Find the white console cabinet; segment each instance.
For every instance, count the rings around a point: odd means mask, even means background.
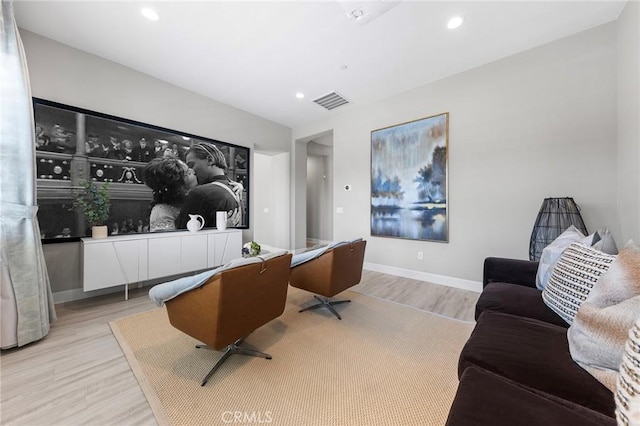
[[[168,276],[216,267],[241,256],[242,242],[242,231],[237,229],[229,229],[222,231],[211,229],[193,233],[186,231],[111,236],[105,239],[82,238],[82,258],[83,291],[90,291],[125,284],[125,298],[127,298],[128,284]]]

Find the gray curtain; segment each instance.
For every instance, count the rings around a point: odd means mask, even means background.
[[[0,257],[1,305],[1,349],[21,346],[40,339],[47,335],[50,325],[56,318],[53,300],[41,244],[37,218],[34,125],[31,95],[24,51],[15,20],[12,0],[3,0],[0,15],[1,68],[0,79]]]

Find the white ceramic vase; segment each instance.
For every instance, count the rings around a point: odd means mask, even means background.
[[[227,226],[227,212],[225,211],[217,211],[216,214],[216,228],[219,230],[225,230]]]

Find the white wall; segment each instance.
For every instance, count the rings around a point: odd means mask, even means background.
[[[20,30],[25,49],[33,96],[99,112],[253,148],[254,143],[258,148],[267,147],[273,151],[288,151],[291,138],[291,129],[162,81],[118,64],[70,47],[25,30]]]
[[[618,219],[615,213],[616,197],[616,23],[611,23],[427,85],[371,105],[359,107],[354,106],[325,120],[294,129],[294,140],[302,140],[308,136],[332,130],[334,139],[334,208],[343,207],[344,214],[334,214],[334,239],[364,237],[369,240],[366,256],[367,263],[480,282],[484,257],[490,256],[527,258],[530,234],[538,210],[544,197],[571,196],[581,205],[585,222],[590,230],[607,225],[618,239]],[[436,114],[450,112],[449,159],[449,243],[441,243],[370,237],[370,131],[376,129]],[[353,192],[338,190],[347,183],[353,185]],[[417,260],[417,251],[424,251],[424,261]]]
[[[290,236],[290,244],[289,248],[293,249],[306,247],[306,187],[307,165],[307,144],[308,140],[292,140],[290,171],[291,187],[291,216],[292,220],[290,226],[291,231]]]
[[[267,147],[273,151],[288,151],[291,143],[291,129],[167,83],[118,64],[56,42],[25,30],[20,30],[26,53],[29,74],[33,96],[74,106],[188,133],[254,148]],[[53,293],[81,287],[79,280],[80,274],[79,243],[65,243],[44,246]],[[247,241],[253,239],[253,217],[255,210],[253,203],[255,175],[251,172],[250,230],[243,232],[243,239]],[[288,218],[281,218],[285,223],[288,238]],[[288,160],[282,167],[289,170]],[[64,271],[56,265],[64,265]]]
[[[640,242],[640,124],[638,118],[640,114],[640,3],[636,1],[628,1],[618,21],[618,29],[617,73],[618,80],[617,101],[618,163],[617,173],[618,183],[618,201],[617,206],[619,221],[619,234],[622,238],[618,245],[622,246],[628,239],[633,238],[636,242]]]
[[[290,198],[289,171],[290,157],[289,153],[273,154],[254,153],[254,174],[258,177],[255,181],[253,194],[254,198],[254,241],[278,248],[289,248]]]
[[[331,241],[333,236],[332,213],[333,190],[332,167],[332,147],[323,145],[313,142],[309,142],[307,146],[307,200],[306,209],[307,231],[307,238],[325,241]]]
[[[307,193],[306,206],[306,229],[307,239],[320,239],[320,227],[322,219],[321,211],[319,207],[321,202],[320,197],[327,196],[323,192],[324,187],[322,179],[324,172],[324,166],[321,156],[307,155],[307,180],[306,189]]]
[[[261,179],[255,181],[253,189],[254,209],[254,229],[253,236],[254,240],[260,243],[272,245],[273,236],[268,226],[272,217],[270,209],[269,184]],[[254,153],[253,160],[253,172],[261,176],[268,176],[272,169],[272,160],[271,156],[260,153]]]

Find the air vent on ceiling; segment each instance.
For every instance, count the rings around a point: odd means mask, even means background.
[[[328,110],[331,110],[338,107],[343,105],[349,103],[349,101],[339,94],[334,91],[313,100],[315,103]]]

